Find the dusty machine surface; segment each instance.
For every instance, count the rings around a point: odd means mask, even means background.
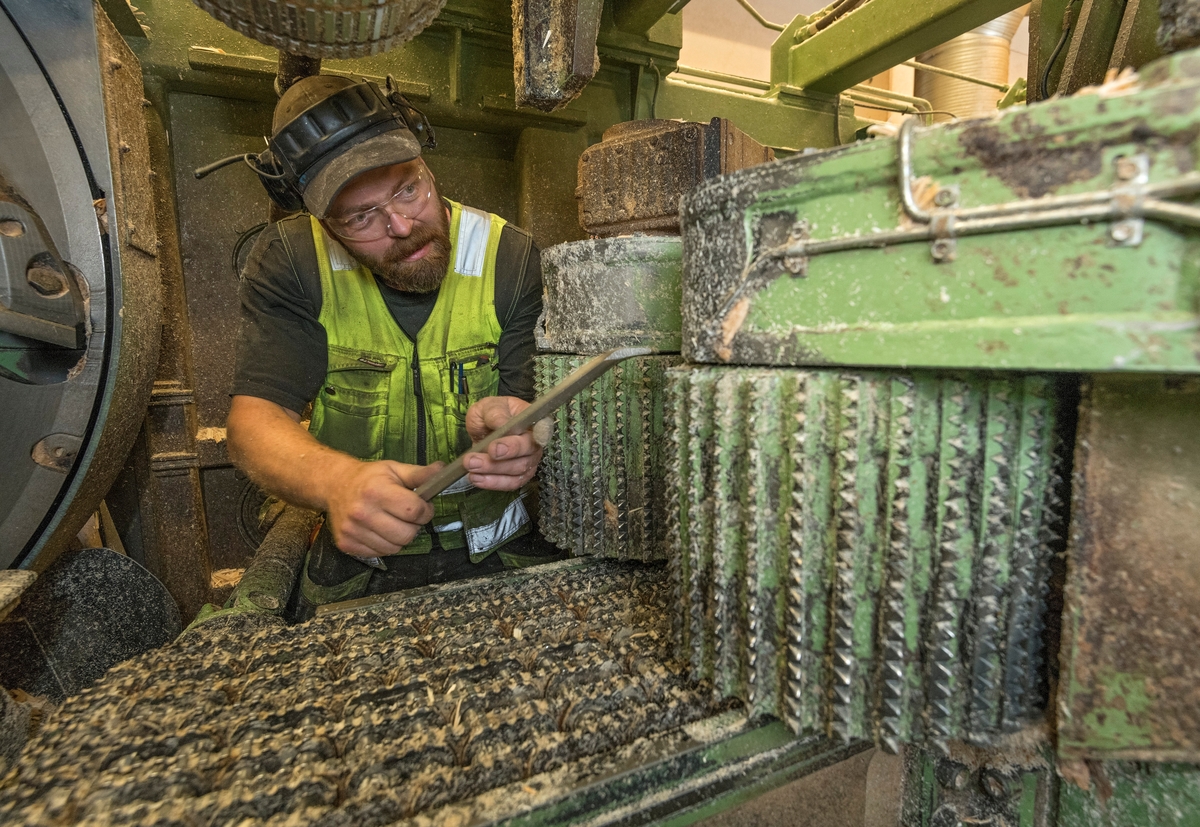
[[[1031,3],[1028,89],[983,84],[998,111],[938,125],[930,101],[867,85],[876,74],[1022,11],[1017,0],[846,0],[778,25],[766,82],[678,66],[682,3],[662,0],[283,1],[0,0],[0,464],[0,648],[0,820],[32,824],[710,824],[752,823],[1028,827],[1200,824],[1200,725],[1196,647],[1200,562],[1200,242],[1200,61],[1196,3],[1040,0]],[[305,625],[280,620],[317,515],[273,507],[228,461],[225,433],[240,266],[259,227],[276,217],[253,174],[235,167],[198,181],[192,171],[221,157],[260,150],[279,91],[314,71],[390,81],[436,125],[440,146],[426,157],[443,193],[521,224],[543,248],[545,308],[534,372],[543,391],[607,348],[647,347],[560,408],[541,472],[540,530],[577,559],[541,568],[328,607]],[[861,116],[863,103],[914,117],[890,126]],[[78,548],[82,536],[116,540],[123,552]],[[130,641],[127,605],[148,625]],[[50,673],[81,651],[80,669]]]

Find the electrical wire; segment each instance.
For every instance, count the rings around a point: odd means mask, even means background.
[[[241,266],[241,253],[245,246],[267,227],[268,222],[261,222],[242,232],[239,236],[232,250],[232,266],[236,278],[240,281],[242,277]]]
[[[1076,0],[1072,0],[1068,5],[1064,13],[1063,30],[1061,35],[1048,60],[1041,79],[1040,88],[1040,99],[1045,100],[1050,97],[1048,86],[1050,77],[1053,67],[1069,38],[1073,26],[1072,11]]]

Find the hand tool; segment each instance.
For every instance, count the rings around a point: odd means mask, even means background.
[[[469,454],[486,453],[489,446],[498,439],[526,431],[567,402],[618,363],[626,359],[651,355],[655,349],[643,347],[627,347],[609,350],[590,359],[543,395],[481,440],[473,444],[469,450],[447,465],[414,491],[424,500],[429,501],[468,473],[463,458]],[[360,558],[363,562],[376,568],[384,568],[382,561],[377,558]]]

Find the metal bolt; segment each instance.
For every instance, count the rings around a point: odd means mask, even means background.
[[[935,769],[935,775],[939,784],[944,788],[957,791],[964,789],[969,781],[971,773],[970,769],[963,763],[949,759],[940,760]]]
[[[1116,160],[1116,175],[1121,180],[1127,181],[1132,180],[1139,175],[1139,168],[1137,163],[1131,157],[1123,156]]]
[[[955,250],[955,246],[952,240],[945,239],[938,239],[931,244],[931,254],[934,261],[939,262],[947,261],[953,259]]]
[[[1118,222],[1111,227],[1110,234],[1111,238],[1118,243],[1124,243],[1129,241],[1133,238],[1134,232],[1132,227],[1126,222]]]
[[[946,804],[938,808],[933,814],[930,821],[930,827],[963,827],[963,823],[956,809],[950,805]]]
[[[1012,793],[1012,779],[1006,774],[996,769],[989,769],[984,771],[981,778],[981,785],[985,793],[994,799],[1000,800],[1009,798]]]
[[[66,280],[63,275],[50,267],[39,263],[37,259],[26,272],[27,280],[37,293],[46,297],[55,298],[66,293],[69,288]]]
[[[953,190],[948,188],[944,188],[937,191],[934,197],[934,204],[939,207],[947,207],[955,203],[956,196]]]
[[[15,219],[0,219],[0,236],[15,238],[23,236],[25,232],[24,224],[20,221]]]

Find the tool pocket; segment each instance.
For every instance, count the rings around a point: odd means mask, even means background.
[[[499,384],[499,366],[496,357],[496,347],[494,342],[479,346],[455,351],[447,354],[447,374],[449,382],[447,400],[453,400],[447,407],[448,417],[456,435],[456,454],[468,449],[472,442],[465,428],[466,414],[471,405],[483,398],[496,395]]]
[[[330,345],[327,374],[314,406],[311,429],[326,444],[364,460],[381,459],[384,450],[391,377],[399,359],[394,355]]]

